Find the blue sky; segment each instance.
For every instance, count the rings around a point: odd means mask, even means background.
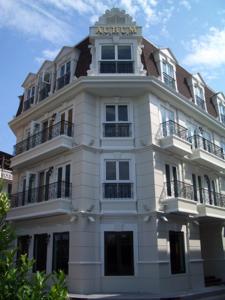
[[[219,0],[119,0],[34,0],[0,0],[0,39],[1,47],[0,64],[2,72],[0,83],[1,92],[0,99],[1,103],[0,122],[0,150],[12,153],[15,137],[8,127],[8,123],[16,112],[18,105],[18,97],[22,92],[21,84],[29,72],[36,72],[39,68],[44,59],[53,59],[61,47],[65,45],[73,46],[88,35],[89,26],[107,9],[114,7],[119,7],[134,17],[137,23],[143,27],[143,35],[159,47],[169,47],[173,52],[179,63],[192,73],[200,72],[207,84],[216,91],[225,91],[225,0]]]

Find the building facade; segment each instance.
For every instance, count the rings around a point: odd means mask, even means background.
[[[23,84],[24,90],[16,116],[9,124],[17,138],[12,166],[14,171],[12,206],[7,218],[16,225],[19,249],[36,260],[34,271],[42,270],[48,273],[61,268],[66,273],[70,292],[85,293],[141,292],[159,294],[173,292],[198,290],[209,284],[208,278],[217,278],[225,280],[224,237],[225,203],[225,96],[209,88],[200,75],[192,75],[181,67],[169,48],[159,49],[142,36],[142,29],[123,11],[113,9],[106,12],[90,30],[90,35],[74,47],[63,47],[54,61],[45,61],[36,74],[29,73]]]

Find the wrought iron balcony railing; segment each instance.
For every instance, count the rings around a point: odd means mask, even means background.
[[[167,196],[171,197],[188,199],[189,200],[193,200],[202,204],[209,204],[214,206],[225,207],[225,195],[208,189],[203,189],[205,188],[198,189],[197,186],[194,186],[181,181],[176,180],[174,181],[169,181],[165,183],[166,190]]]
[[[175,89],[176,85],[175,87],[175,79],[166,73],[164,71],[163,74],[164,83],[168,86],[174,89]]]
[[[33,105],[34,101],[34,96],[31,97],[25,101],[24,102],[23,111],[24,111],[28,110],[31,106],[32,103]]]
[[[196,102],[199,107],[204,110],[205,110],[205,101],[200,97],[196,95],[195,98],[196,96]]]
[[[131,132],[131,123],[104,123],[103,126],[103,136],[106,137],[131,137],[132,133]]]
[[[175,135],[182,139],[187,140],[188,133],[187,128],[186,128],[171,120],[164,122],[161,124],[163,137],[172,136],[170,135]]]
[[[188,141],[193,145],[191,146],[195,149],[199,149],[197,148],[203,149],[208,152],[213,154],[222,159],[224,159],[225,157],[224,153],[223,148],[222,148],[208,140],[201,136],[197,135],[194,135],[190,137],[189,136]]]
[[[57,80],[57,89],[61,89],[62,88],[66,85],[69,84],[70,80],[70,73],[67,73],[65,74],[59,78]]]
[[[38,203],[50,200],[62,198],[71,198],[72,188],[72,184],[68,182],[60,181],[58,182],[53,183],[46,185],[40,186],[35,188],[31,188],[21,192],[14,194],[11,195],[11,206],[12,208],[19,207],[35,203]]]
[[[101,61],[100,64],[100,73],[109,73],[107,74],[114,73],[125,73],[123,74],[130,73],[134,73],[133,66],[133,61]]]
[[[43,100],[48,97],[50,90],[50,84],[46,84],[40,89],[39,94],[39,102]]]
[[[131,183],[104,183],[103,186],[104,192],[103,196],[105,199],[122,198],[128,199],[129,198],[133,198],[133,184]]]
[[[169,181],[165,183],[166,186],[167,196],[178,198],[178,197],[191,200],[194,200],[194,190],[193,186],[184,182],[180,181],[176,180],[178,181]]]
[[[70,137],[74,136],[73,135],[73,130],[74,126],[73,123],[72,123],[65,121],[61,121],[37,133],[18,143],[14,146],[14,155],[17,155],[29,150],[37,146],[58,136],[62,135],[66,135]]]

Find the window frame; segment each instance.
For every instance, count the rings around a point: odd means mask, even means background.
[[[130,166],[131,168],[131,163],[130,159],[105,159],[104,162],[104,183],[132,183],[131,177],[131,173]],[[107,180],[106,177],[107,172],[106,171],[106,166],[107,162],[116,162],[116,179],[114,180]],[[120,168],[119,165],[120,162],[128,162],[129,168],[129,179],[125,180],[120,180],[119,177]]]
[[[133,122],[131,119],[132,113],[132,109],[130,103],[124,102],[118,103],[114,103],[108,102],[110,103],[104,103],[103,109],[102,112],[102,125],[101,138],[104,139],[132,139],[133,137]],[[110,136],[106,136],[105,132],[105,128],[106,124],[111,124],[116,126],[116,124],[123,124],[128,126],[129,124],[129,129],[128,127],[129,132],[128,135],[125,136],[121,135]],[[107,106],[114,106],[115,108],[115,120],[113,121],[107,121],[107,116],[106,114],[107,110]],[[126,106],[127,108],[127,121],[120,121],[119,118],[119,106]]]
[[[125,44],[101,44],[100,47],[101,51],[100,49],[100,57],[99,62],[104,61],[102,62],[107,61],[134,61],[133,56],[133,49],[132,44],[127,44],[127,43]],[[102,47],[104,47],[105,46],[114,46],[114,48],[115,58],[113,59],[102,59]],[[118,56],[118,47],[120,47],[121,46],[130,46],[130,48],[131,58],[129,59],[119,59]]]
[[[207,113],[206,101],[205,96],[204,86],[203,86],[199,83],[198,82],[194,82],[193,86],[194,94],[194,101],[196,105],[197,106],[201,108],[202,107],[198,105],[197,101],[197,97],[201,99],[204,103],[204,109]],[[201,95],[201,96],[198,95],[202,94]],[[200,92],[197,92],[198,91]]]
[[[116,75],[118,76],[126,74],[132,75],[130,74],[135,74],[135,63],[134,52],[133,47],[134,47],[132,43],[117,44],[109,43],[101,43],[103,44],[99,44],[100,50],[99,49],[98,66],[98,72],[99,74],[110,75]],[[102,48],[105,46],[114,46],[114,51],[115,55],[114,59],[102,59]],[[118,56],[119,50],[117,49],[121,46],[129,46],[130,48],[131,59],[119,59]],[[106,71],[107,72],[101,71],[102,62],[103,63],[105,63],[114,63],[115,71],[109,70],[112,72]],[[120,70],[118,66],[120,62],[129,63],[129,62],[133,65],[131,66],[129,65],[131,71],[133,72],[129,72],[129,70],[126,70],[126,72],[122,71],[118,71]]]

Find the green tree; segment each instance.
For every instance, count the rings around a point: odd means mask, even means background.
[[[30,273],[34,262],[29,260],[26,255],[21,255],[17,263],[15,265],[16,248],[12,246],[16,236],[11,224],[10,225],[6,220],[7,213],[10,208],[10,204],[6,193],[1,192],[1,184],[0,187],[0,300],[63,300],[68,299],[68,295],[66,286],[64,273],[62,271],[49,275],[42,272]]]

